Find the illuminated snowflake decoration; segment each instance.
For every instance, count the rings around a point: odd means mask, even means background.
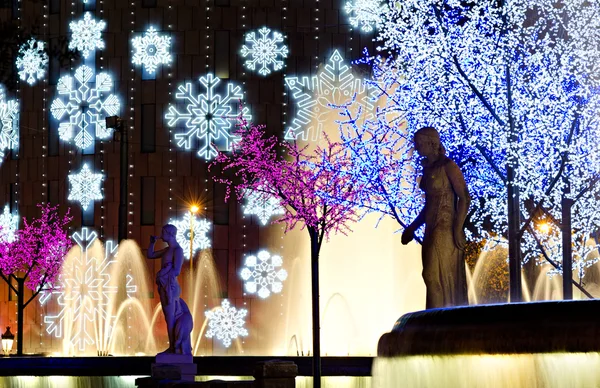
[[[4,159],[7,150],[18,150],[19,142],[19,105],[17,100],[7,100],[4,89],[0,84],[0,165]]]
[[[241,271],[240,275],[244,282],[245,289],[247,293],[252,294],[258,293],[258,296],[263,299],[267,298],[273,293],[281,293],[283,286],[282,282],[287,279],[287,274],[286,270],[281,268],[283,261],[281,257],[277,255],[271,255],[267,250],[261,250],[256,256],[252,255],[246,257],[245,266]]]
[[[71,343],[81,351],[96,343],[95,333],[93,328],[99,319],[105,320],[110,333],[115,318],[109,310],[111,300],[119,291],[119,287],[123,288],[128,298],[133,296],[138,289],[131,274],[126,274],[123,287],[111,283],[111,267],[117,263],[118,245],[111,241],[106,242],[103,249],[99,251],[103,256],[97,257],[91,247],[98,237],[96,232],[85,227],[73,234],[72,238],[78,244],[80,251],[68,265],[64,265],[58,281],[52,290],[41,293],[40,301],[42,305],[55,296],[60,309],[56,315],[45,315],[46,331],[60,339],[63,335],[65,318],[73,322],[74,331],[71,335]]]
[[[215,157],[219,150],[230,151],[232,143],[238,140],[232,133],[241,114],[247,120],[251,120],[248,107],[243,107],[240,112],[240,100],[245,96],[241,88],[231,83],[227,83],[225,94],[218,94],[215,89],[220,82],[219,78],[210,73],[198,79],[206,92],[195,96],[191,83],[180,85],[176,94],[176,99],[183,101],[185,105],[185,111],[181,112],[174,106],[170,106],[165,116],[168,126],[173,127],[181,122],[185,124],[185,132],[175,134],[175,140],[178,146],[189,150],[196,142],[200,145],[196,154],[200,157],[209,160]]]
[[[244,59],[249,56],[252,58],[244,62],[245,67],[255,72],[258,64],[259,67],[258,74],[265,76],[271,73],[270,65],[274,71],[282,70],[284,63],[283,59],[287,58],[288,54],[288,46],[279,44],[284,41],[283,35],[273,30],[272,37],[268,37],[272,30],[266,27],[263,27],[257,31],[261,35],[257,38],[255,30],[245,34],[245,40],[250,47],[244,45],[241,50],[241,54]]]
[[[159,35],[154,27],[150,27],[142,37],[135,37],[132,42],[135,52],[132,58],[132,63],[138,65],[143,65],[145,70],[152,74],[156,71],[159,64],[170,64],[172,60],[171,54],[169,52],[171,44],[171,38],[167,36],[163,36]]]
[[[102,32],[106,26],[106,24],[103,20],[97,21],[93,19],[90,12],[86,12],[83,19],[78,21],[73,21],[70,23],[70,27],[72,34],[72,38],[69,44],[69,49],[81,51],[84,58],[88,58],[90,51],[95,51],[96,48],[100,49],[104,49],[105,45],[101,36]]]
[[[19,54],[16,60],[16,66],[21,80],[26,81],[32,86],[38,79],[40,80],[44,78],[46,65],[48,64],[49,59],[44,47],[44,42],[31,39],[29,41],[21,46],[19,50]]]
[[[330,105],[338,106],[350,102],[356,94],[357,109],[360,104],[369,110],[373,109],[372,101],[362,79],[356,78],[338,50],[334,50],[323,70],[313,77],[286,77],[285,81],[296,104],[296,115],[293,119],[290,127],[286,129],[285,139],[290,140],[298,139],[315,141],[319,139],[325,126],[338,127],[336,121],[339,116]]]
[[[247,316],[247,310],[243,309],[236,309],[235,307],[231,306],[229,301],[225,298],[222,302],[220,307],[217,307],[211,311],[206,311],[205,314],[208,320],[208,329],[206,333],[206,338],[211,338],[215,337],[222,342],[225,347],[229,347],[231,345],[231,341],[239,337],[245,337],[248,335],[248,331],[244,328],[245,322],[244,318]]]
[[[376,29],[384,19],[384,15],[389,11],[386,3],[379,0],[354,0],[346,2],[345,9],[346,13],[350,15],[348,20],[353,27],[360,27],[361,31],[366,32],[371,32],[375,27]]]
[[[193,238],[192,247],[193,253],[195,256],[196,251],[205,249],[211,247],[211,242],[207,235],[211,227],[211,223],[205,219],[200,219],[194,216],[192,220],[191,212],[185,212],[183,219],[172,219],[168,222],[177,228],[177,233],[176,237],[177,241],[183,249],[184,255],[189,261],[190,257],[190,234],[192,224],[193,226]]]
[[[282,207],[279,199],[266,193],[262,192],[260,186],[257,190],[249,190],[246,196],[246,203],[243,207],[243,215],[257,215],[263,226],[267,224],[270,218],[275,215],[283,215],[286,210]]]
[[[52,103],[50,111],[55,119],[61,120],[65,117],[69,118],[68,122],[60,123],[59,130],[59,135],[62,140],[69,142],[73,139],[77,148],[84,149],[92,145],[95,139],[109,139],[112,133],[112,129],[106,128],[105,117],[117,115],[120,109],[120,103],[118,97],[113,94],[104,97],[104,92],[110,92],[113,87],[112,77],[105,73],[99,73],[94,77],[94,72],[90,67],[83,65],[75,70],[75,79],[68,75],[60,78],[57,85],[58,94],[68,96],[64,102],[61,97],[57,97]]]
[[[101,184],[104,178],[104,174],[93,173],[86,163],[84,164],[80,172],[75,174],[69,174],[68,177],[71,188],[69,193],[68,200],[73,201],[80,201],[83,210],[87,210],[90,202],[102,199]]]
[[[4,210],[2,214],[0,214],[0,242],[5,242],[10,243],[15,241],[16,237],[16,231],[18,230],[19,222],[19,215],[11,213],[9,205],[5,205]]]

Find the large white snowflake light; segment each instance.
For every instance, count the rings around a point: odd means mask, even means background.
[[[132,297],[137,290],[134,280],[130,274],[126,274],[123,286],[111,281],[111,267],[117,263],[118,245],[111,241],[106,242],[103,249],[90,249],[97,238],[97,232],[84,227],[79,231],[74,233],[72,237],[81,250],[75,255],[68,258],[63,267],[57,283],[51,291],[43,292],[40,298],[40,304],[46,303],[52,296],[56,296],[60,311],[55,314],[50,314],[44,317],[47,332],[59,338],[63,336],[64,332],[63,328],[66,319],[73,322],[72,344],[83,352],[87,346],[96,344],[95,328],[100,327],[107,327],[111,332],[114,322],[114,312],[109,309],[114,307],[110,302],[118,293],[121,286],[128,297]],[[105,320],[105,326],[98,325],[97,319]]]
[[[190,257],[190,232],[193,226],[193,238],[192,247],[193,253],[195,256],[196,251],[205,249],[211,247],[211,242],[207,235],[211,227],[210,221],[198,218],[196,216],[192,217],[190,212],[186,212],[182,219],[172,219],[168,222],[177,228],[177,233],[176,237],[177,241],[183,249],[184,255],[189,261]]]
[[[90,12],[86,12],[82,20],[74,21],[70,22],[70,28],[72,33],[72,37],[68,47],[72,50],[76,50],[81,51],[84,58],[88,58],[90,51],[94,51],[96,48],[100,49],[104,49],[105,45],[101,36],[102,32],[106,26],[105,22],[101,20],[97,21],[93,19]]]
[[[5,242],[10,243],[14,241],[16,237],[15,235],[18,228],[20,215],[11,213],[8,203],[4,208],[3,214],[0,214],[0,242]]]
[[[240,101],[243,97],[243,91],[240,87],[228,82],[225,94],[218,94],[215,89],[221,80],[210,73],[198,79],[206,91],[204,94],[194,95],[191,83],[180,85],[176,94],[176,99],[181,100],[185,103],[185,111],[180,111],[174,106],[170,105],[165,117],[170,127],[174,127],[180,122],[184,122],[186,131],[182,133],[175,134],[175,140],[178,146],[189,150],[194,143],[199,143],[198,156],[208,160],[214,158],[219,150],[231,151],[231,144],[238,139],[231,133],[241,113],[246,120],[251,120],[248,107],[244,107],[240,110]]]
[[[247,316],[247,310],[243,309],[236,309],[235,307],[231,306],[229,301],[226,299],[222,301],[220,308],[219,306],[210,311],[206,311],[205,314],[208,320],[208,329],[206,333],[206,338],[211,338],[215,337],[222,342],[225,347],[229,347],[231,345],[231,341],[239,337],[245,337],[248,335],[248,331],[244,328],[245,322],[244,318]]]
[[[113,87],[112,77],[105,73],[99,73],[94,77],[94,72],[90,67],[83,65],[76,69],[74,78],[68,75],[61,77],[58,82],[57,87],[58,94],[68,96],[64,101],[61,97],[57,97],[52,103],[51,110],[53,117],[59,120],[68,115],[69,122],[60,123],[59,130],[59,136],[64,141],[70,142],[74,138],[75,145],[81,149],[85,149],[93,144],[95,138],[106,139],[112,135],[112,129],[106,128],[105,117],[116,115],[120,109],[120,103],[118,97],[113,94],[104,97],[104,92],[110,92]]]
[[[256,37],[256,31],[248,32],[245,36],[245,40],[250,46],[242,45],[241,54],[244,59],[250,55],[251,59],[245,61],[244,66],[250,70],[255,71],[259,64],[258,74],[265,76],[271,73],[269,66],[272,66],[274,72],[283,69],[284,62],[282,59],[287,58],[288,54],[288,46],[279,44],[284,41],[283,34],[273,30],[272,37],[268,37],[272,30],[266,27],[257,30],[261,37]]]
[[[325,126],[333,126],[337,129],[339,116],[330,105],[342,105],[351,101],[356,94],[357,108],[360,103],[370,112],[373,105],[362,79],[356,78],[338,50],[334,50],[324,68],[317,75],[310,77],[286,77],[285,81],[296,103],[297,110],[296,115],[293,119],[290,127],[286,129],[285,139],[292,140],[300,138],[304,140],[318,140]]]
[[[90,202],[102,199],[101,185],[104,175],[102,174],[93,173],[86,163],[85,163],[79,173],[73,174],[69,174],[68,177],[71,188],[69,193],[68,200],[73,201],[80,201],[83,210],[87,210]]]
[[[282,207],[279,199],[264,192],[263,192],[259,186],[258,190],[249,190],[246,196],[246,203],[243,207],[243,215],[257,215],[263,226],[267,224],[270,218],[275,215],[283,215],[286,210]]]
[[[152,74],[156,71],[158,65],[163,64],[170,64],[172,60],[171,54],[169,52],[171,44],[171,39],[169,36],[159,35],[154,27],[150,27],[143,36],[139,36],[132,39],[132,44],[135,50],[135,52],[132,58],[132,63],[138,65],[143,65],[145,70]]]
[[[350,15],[348,20],[353,27],[360,27],[361,31],[366,32],[371,32],[373,29],[378,27],[380,23],[382,23],[384,19],[384,15],[389,11],[386,3],[379,0],[354,0],[346,2],[345,9],[346,13]]]
[[[5,158],[5,151],[18,149],[19,143],[19,105],[17,100],[7,100],[3,86],[0,84],[0,165]]]
[[[44,77],[46,66],[49,60],[48,55],[44,48],[44,42],[36,40],[32,38],[21,46],[19,50],[19,54],[16,60],[16,65],[19,72],[20,79],[26,81],[32,86],[38,78],[40,81]]]
[[[267,250],[262,250],[256,255],[246,256],[245,265],[240,274],[241,278],[243,279],[246,292],[250,294],[254,294],[258,292],[258,296],[263,299],[270,297],[271,293],[277,293],[281,292],[283,286],[282,282],[287,279],[287,273],[285,269],[280,268],[283,263],[281,256],[277,255],[271,255]]]

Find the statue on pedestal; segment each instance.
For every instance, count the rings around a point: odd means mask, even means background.
[[[427,309],[468,304],[464,255],[465,236],[464,231],[464,224],[470,202],[470,197],[464,177],[456,163],[446,156],[439,134],[435,128],[425,127],[418,130],[414,136],[415,149],[423,158],[423,174],[419,186],[425,193],[425,206],[418,216],[402,233],[402,244],[408,244],[414,237],[414,232],[425,223],[425,232],[422,246],[423,278],[427,289],[426,304]]]
[[[161,303],[167,326],[169,342],[169,348],[161,354],[173,354],[192,355],[190,335],[193,327],[193,320],[188,307],[180,296],[181,289],[176,277],[180,274],[183,262],[183,251],[176,239],[177,229],[174,225],[168,224],[162,228],[161,236],[151,236],[150,243],[147,254],[149,259],[161,258],[161,269],[156,276],[156,282]],[[154,248],[157,239],[162,239],[168,246],[156,252]]]

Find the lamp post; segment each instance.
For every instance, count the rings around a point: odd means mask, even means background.
[[[14,334],[12,334],[10,330],[10,326],[6,326],[6,330],[2,335],[2,349],[4,353],[5,356],[8,356],[12,348],[14,340]]]
[[[193,223],[194,223],[195,214],[199,211],[199,207],[193,204],[190,208],[190,248],[189,246],[190,252],[190,272],[194,273],[193,272],[193,249],[194,231],[193,227],[194,227]]]

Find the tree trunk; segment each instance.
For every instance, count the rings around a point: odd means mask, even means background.
[[[24,309],[24,292],[25,288],[24,285],[25,279],[17,277],[18,289],[17,298],[18,296],[17,307],[17,355],[22,357],[23,353],[23,337],[24,315],[23,316]]]
[[[562,252],[563,256],[562,263],[563,287],[563,299],[568,300],[573,299],[573,291],[572,282],[573,278],[572,273],[572,251],[571,228],[572,230],[571,221],[571,214],[572,200],[564,195],[562,199],[562,223],[561,227],[562,235]]]
[[[319,253],[318,234],[309,230],[311,246],[311,274],[312,296],[312,316],[313,338],[313,388],[321,388],[321,360],[320,337],[320,325],[319,282]]]
[[[518,187],[513,183],[515,178],[515,172],[512,166],[507,166],[508,190],[508,233],[509,255],[509,276],[510,302],[520,302],[522,297],[521,282],[521,252],[520,219],[519,196]]]

